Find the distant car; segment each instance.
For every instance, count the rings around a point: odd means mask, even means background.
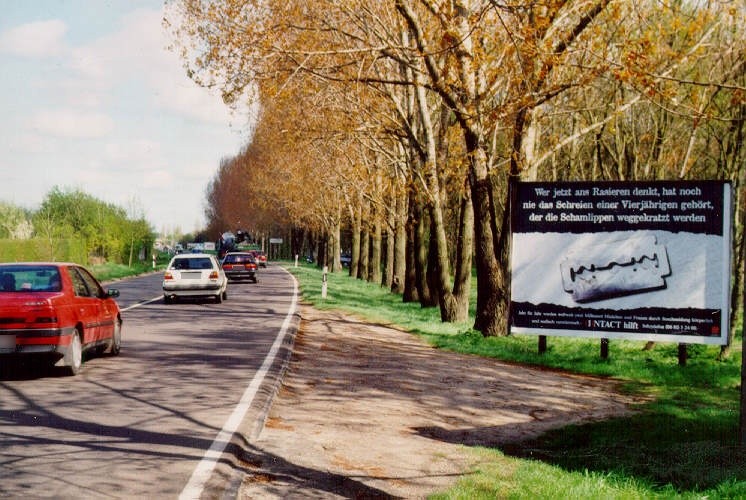
[[[221,264],[224,272],[229,281],[249,280],[256,284],[257,280],[257,264],[253,254],[246,252],[228,252],[225,256]]]
[[[340,256],[340,262],[342,266],[348,268],[351,264],[351,262],[352,258],[350,253],[342,253]]]
[[[213,297],[218,304],[227,298],[227,278],[215,256],[211,254],[191,254],[178,254],[172,258],[164,274],[163,285],[164,302],[168,305],[179,298],[188,297],[198,298],[203,297]]]
[[[255,250],[256,251],[252,251],[256,260],[257,264],[261,267],[266,268],[267,266],[267,258],[265,253],[261,251]]]
[[[85,268],[72,263],[30,263],[0,263],[0,357],[30,355],[49,358],[56,366],[62,366],[69,375],[76,375],[81,370],[84,352],[95,349],[100,353],[119,354],[121,347],[121,335],[122,321],[119,308],[114,298],[120,296],[117,289],[104,290],[96,278]]]

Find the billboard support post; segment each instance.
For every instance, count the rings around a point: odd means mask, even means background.
[[[546,353],[547,347],[547,336],[541,334],[538,338],[538,354],[542,354]]]
[[[603,359],[608,359],[609,349],[609,339],[607,338],[603,338],[601,339],[600,348],[600,357]]]
[[[688,355],[687,350],[687,344],[685,343],[679,343],[678,346],[678,362],[679,366],[685,366],[686,364]]]

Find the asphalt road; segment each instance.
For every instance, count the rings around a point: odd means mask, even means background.
[[[241,458],[247,437],[253,432],[267,406],[297,326],[294,279],[278,266],[260,270],[259,283],[229,284],[228,299],[219,305],[211,301],[185,301],[165,306],[161,296],[161,273],[106,284],[120,290],[119,304],[123,311],[123,344],[120,356],[88,358],[80,375],[70,378],[32,362],[0,369],[0,498],[54,497],[59,498],[210,498],[233,497],[243,473]]]

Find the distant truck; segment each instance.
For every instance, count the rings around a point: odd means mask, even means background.
[[[218,258],[222,260],[226,253],[239,250],[238,245],[246,241],[250,241],[250,235],[246,232],[242,230],[237,230],[236,233],[230,232],[224,232],[215,244],[218,254]]]

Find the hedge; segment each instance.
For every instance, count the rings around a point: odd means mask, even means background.
[[[0,262],[45,261],[72,262],[87,265],[88,261],[86,254],[84,241],[77,239],[63,239],[49,240],[40,238],[22,240],[0,239]]]

